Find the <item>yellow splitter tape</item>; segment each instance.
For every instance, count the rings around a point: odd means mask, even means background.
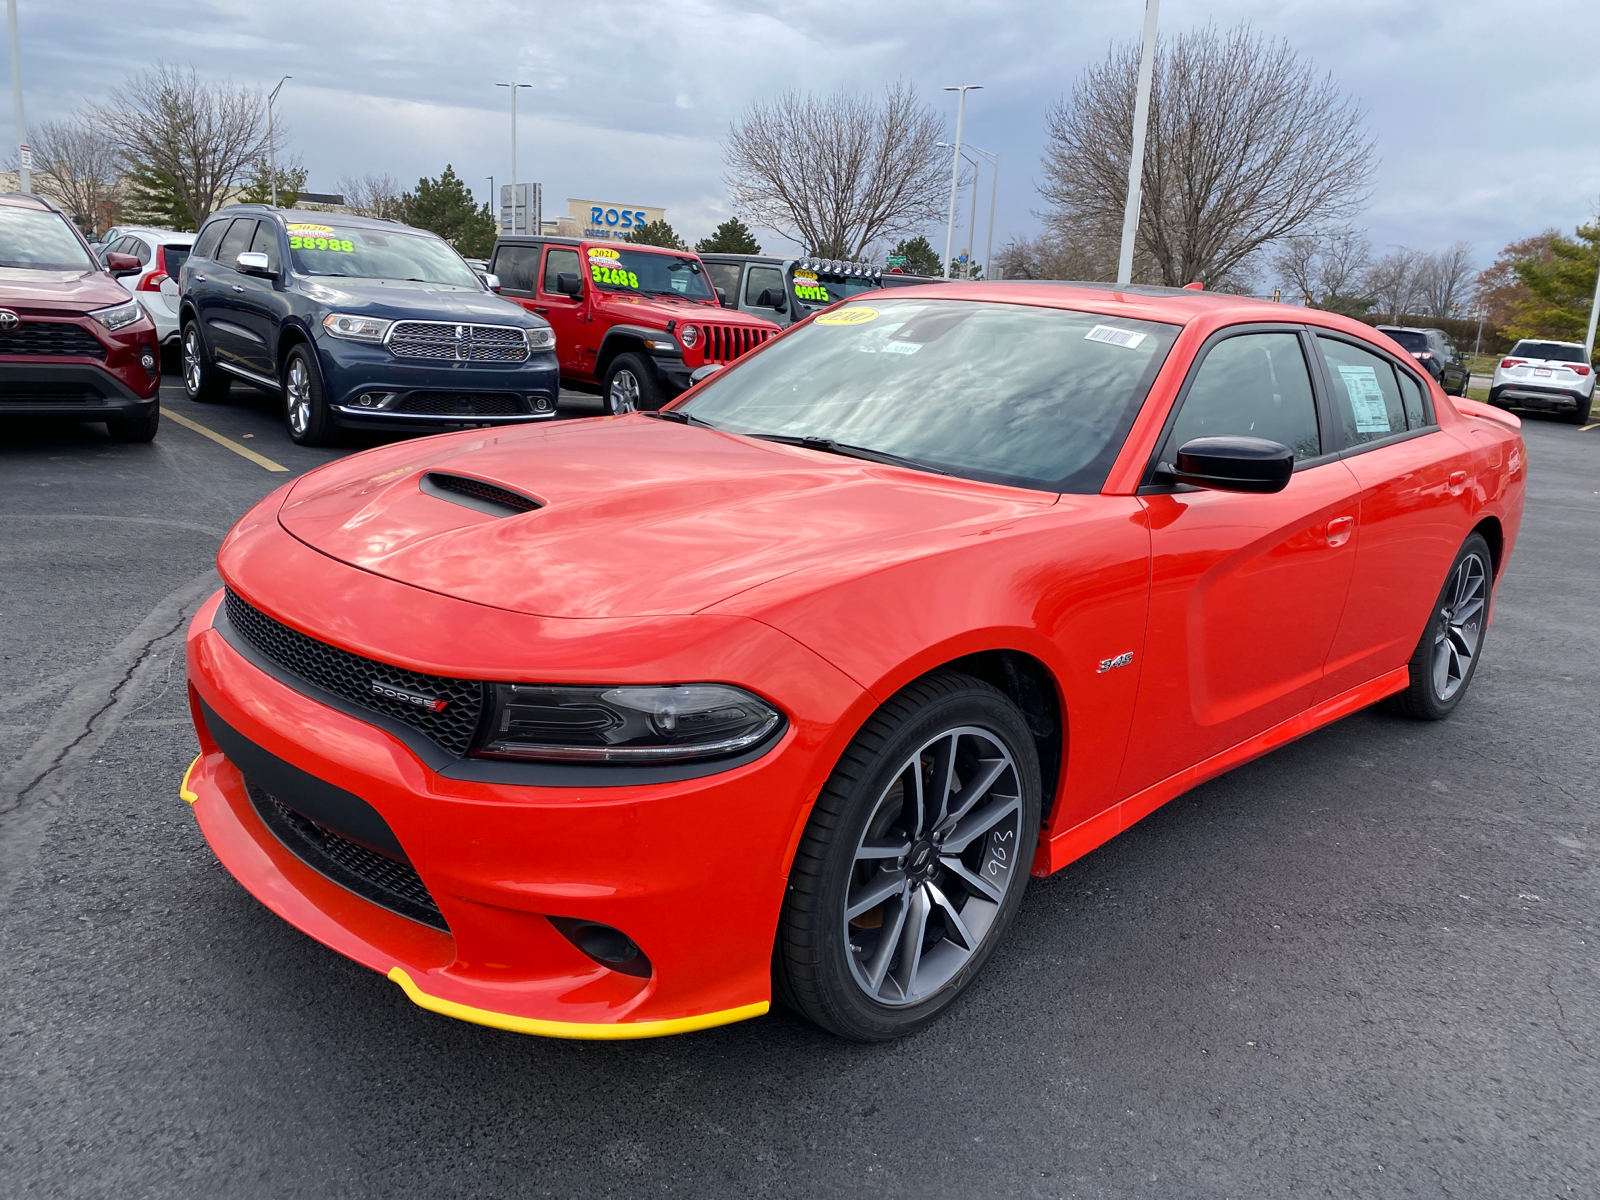
[[[255,463],[270,472],[287,472],[289,469],[190,419],[169,408],[161,409],[163,416],[171,419]]]

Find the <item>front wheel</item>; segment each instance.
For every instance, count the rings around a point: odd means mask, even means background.
[[[111,419],[106,422],[108,433],[112,442],[130,444],[147,443],[153,440],[157,433],[160,419],[159,407],[145,416],[129,418]]]
[[[900,1037],[935,1019],[959,998],[990,957],[1020,904],[1030,869],[1039,823],[1041,784],[1035,745],[1023,715],[1001,692],[977,679],[946,670],[912,683],[885,703],[850,743],[817,801],[794,860],[774,954],[777,993],[805,1016],[841,1037],[870,1042]]]
[[[627,353],[618,356],[607,370],[602,389],[605,411],[609,415],[620,415],[635,411],[656,411],[665,400],[653,369],[647,361],[637,354]]]
[[[302,446],[327,446],[335,440],[337,428],[326,401],[320,374],[310,348],[302,343],[292,349],[285,361],[282,380],[285,424],[292,440]]]
[[[1428,623],[1408,665],[1410,680],[1407,689],[1397,697],[1401,710],[1418,720],[1439,720],[1449,715],[1465,696],[1478,665],[1486,629],[1493,582],[1492,557],[1485,539],[1477,532],[1468,536],[1452,565]]]

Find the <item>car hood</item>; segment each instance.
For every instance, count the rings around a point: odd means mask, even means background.
[[[296,482],[279,510],[279,522],[292,536],[334,559],[399,582],[477,603],[534,615],[575,618],[689,614],[780,576],[816,567],[856,563],[863,574],[989,532],[1019,516],[1049,508],[1057,496],[887,467],[634,415],[485,433],[474,431],[385,448],[331,464]],[[513,490],[541,502],[533,511],[498,518],[422,490],[423,476],[435,472],[463,476]]]
[[[79,314],[126,302],[132,294],[110,275],[98,271],[82,272],[0,268],[0,307],[42,313]]]
[[[712,323],[778,329],[775,322],[716,305],[703,304],[695,301],[621,294],[606,294],[603,303],[605,313],[621,323],[638,323],[660,328],[669,320],[685,323]]]
[[[534,326],[543,324],[520,306],[495,294],[479,289],[413,282],[404,280],[340,279],[322,277],[303,282],[299,288],[309,300],[336,311],[390,319],[456,320]]]

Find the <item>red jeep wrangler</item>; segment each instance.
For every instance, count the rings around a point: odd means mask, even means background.
[[[490,271],[499,277],[501,293],[548,320],[554,331],[562,385],[603,395],[607,413],[656,409],[689,387],[691,373],[703,366],[727,364],[780,332],[776,323],[723,308],[706,269],[695,253],[631,244],[552,237],[515,236],[497,239]]]

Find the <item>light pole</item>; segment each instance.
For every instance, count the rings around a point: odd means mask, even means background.
[[[986,271],[992,258],[992,243],[995,213],[997,198],[998,154],[984,150],[969,143],[959,148],[963,159],[975,167],[975,172],[980,169],[980,164],[974,159],[968,156],[968,152],[980,155],[991,162],[992,170],[991,207],[989,215],[988,230],[984,267]],[[975,236],[976,187],[978,182],[975,176],[974,183],[973,223],[969,233],[969,264],[975,256],[970,245]],[[937,142],[937,146],[943,148],[953,148],[953,143]]]
[[[1119,286],[1131,283],[1132,264],[1139,215],[1141,181],[1156,37],[1159,0],[1146,0],[1145,20],[1137,86],[1127,190],[1117,280]]]
[[[516,133],[517,93],[520,88],[531,89],[533,85],[513,82],[507,83],[497,83],[496,86],[506,87],[510,90],[511,104],[511,169],[510,192],[510,227],[505,232],[515,233],[515,223],[517,196],[517,137]]]
[[[1597,325],[1597,317],[1600,317],[1600,273],[1597,273],[1596,290],[1591,306],[1585,341],[1585,350],[1589,360],[1592,361],[1596,337]]]
[[[955,213],[961,157],[960,153],[964,119],[964,109],[966,92],[970,90],[981,90],[983,85],[959,85],[942,89],[959,93],[958,110],[958,124],[952,159],[952,178],[947,229],[947,238],[942,275],[947,280],[950,276],[950,257],[952,249]]]
[[[31,193],[31,150],[27,144],[27,137],[20,67],[20,52],[16,0],[8,0],[7,7],[11,76],[14,110],[18,147],[19,173],[19,189],[23,194]]]
[[[269,175],[271,183],[271,197],[273,208],[278,206],[278,194],[275,161],[275,135],[273,117],[273,102],[284,83],[293,77],[285,74],[267,98],[269,133]]]

